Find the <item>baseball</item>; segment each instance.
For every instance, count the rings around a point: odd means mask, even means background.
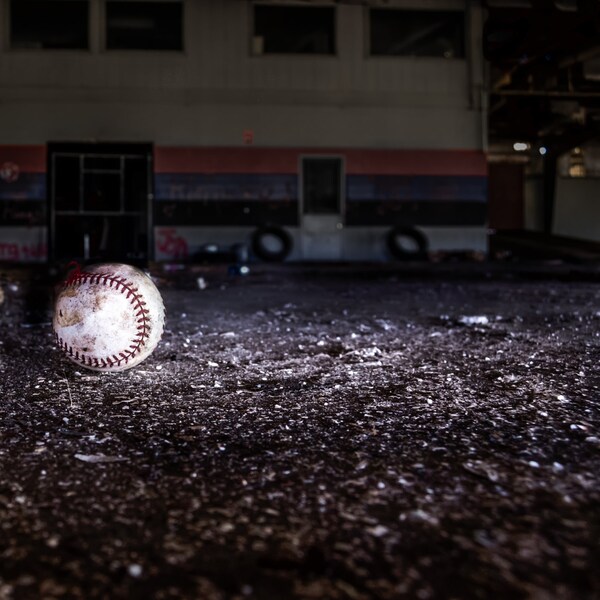
[[[148,357],[156,347],[162,335],[164,326],[164,305],[159,291],[149,277],[137,268],[123,264],[97,264],[81,270],[78,266],[62,285],[54,306],[53,327],[57,342],[67,357],[79,365],[95,371],[120,371],[132,368]]]

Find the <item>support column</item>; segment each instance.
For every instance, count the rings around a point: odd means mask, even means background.
[[[555,203],[556,180],[557,168],[557,155],[549,152],[544,158],[543,169],[542,188],[544,219],[544,233],[548,234],[552,234]]]

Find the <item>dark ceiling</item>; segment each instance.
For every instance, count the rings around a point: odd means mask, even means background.
[[[484,30],[484,55],[490,66],[490,106],[489,131],[491,148],[506,142],[523,141],[534,145],[543,145],[556,155],[600,136],[600,0],[486,0],[483,5],[488,9]]]

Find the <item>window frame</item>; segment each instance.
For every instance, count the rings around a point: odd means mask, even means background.
[[[1,46],[5,52],[14,53],[68,53],[89,54],[93,51],[94,43],[94,4],[95,0],[65,0],[71,2],[78,2],[87,5],[87,21],[86,25],[87,43],[86,47],[82,48],[47,48],[41,47],[37,48],[33,47],[14,47],[12,41],[12,3],[20,0],[5,0],[1,15],[3,22],[1,29],[4,34],[4,40]]]
[[[469,43],[468,10],[451,7],[437,8],[429,8],[413,6],[402,7],[400,6],[385,6],[369,6],[364,8],[364,20],[363,18],[365,44],[364,53],[365,58],[372,60],[405,60],[464,61],[469,60]],[[371,10],[404,12],[437,13],[441,12],[462,14],[463,30],[463,55],[450,57],[409,54],[373,54],[371,48]]]
[[[248,43],[250,57],[260,59],[310,59],[325,60],[339,57],[339,15],[338,4],[331,2],[326,2],[314,4],[308,4],[305,2],[278,2],[254,1],[249,3],[248,8],[250,14],[248,21],[250,25],[248,33],[249,38]],[[256,13],[255,9],[259,6],[274,7],[323,8],[330,8],[333,12],[333,49],[331,53],[307,53],[285,52],[265,52],[264,49],[260,52],[256,52],[254,46],[254,40],[258,37],[255,33],[256,27]]]
[[[131,55],[143,53],[155,53],[162,56],[179,56],[187,53],[187,49],[186,42],[187,38],[186,31],[187,0],[121,0],[129,3],[148,3],[176,4],[181,6],[181,48],[177,49],[170,49],[152,48],[148,49],[140,48],[108,48],[108,2],[119,2],[120,0],[97,0],[101,3],[100,10],[99,27],[100,45],[102,53],[113,55],[120,53]]]

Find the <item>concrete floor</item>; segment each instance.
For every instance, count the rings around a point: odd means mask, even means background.
[[[490,276],[480,269],[474,277],[384,271],[317,271],[278,268],[235,278],[215,270],[155,271],[168,313],[166,333],[154,354],[136,369],[118,374],[100,374],[74,366],[56,349],[50,327],[49,281],[5,274],[0,322],[0,599],[41,598],[308,598],[549,598],[600,598],[600,288],[596,280],[562,281],[546,273],[535,278]]]

